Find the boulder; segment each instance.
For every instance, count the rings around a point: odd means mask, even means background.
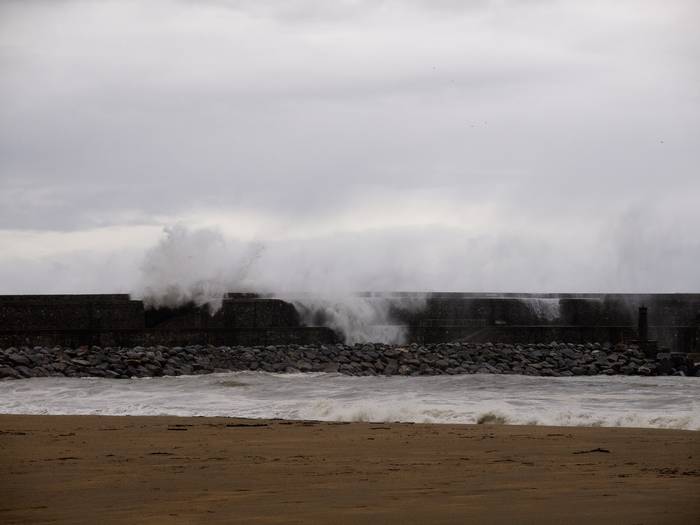
[[[31,366],[32,364],[31,360],[23,354],[16,353],[12,353],[7,356],[11,362],[17,365],[27,366]]]
[[[410,367],[404,364],[403,364],[398,367],[398,371],[397,371],[399,375],[410,375],[411,371]]]
[[[18,379],[22,377],[16,370],[10,367],[0,367],[0,379],[5,378],[9,378]]]
[[[323,365],[322,370],[323,372],[328,373],[337,373],[339,370],[339,364],[337,363],[327,363]]]

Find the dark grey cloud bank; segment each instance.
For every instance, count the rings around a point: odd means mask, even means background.
[[[232,286],[303,288],[318,286],[373,289],[570,290],[699,290],[700,154],[700,44],[694,24],[700,14],[696,1],[571,1],[253,2],[220,1],[4,2],[0,7],[0,292],[142,290],[146,275],[171,275],[170,280],[210,280]],[[144,252],[162,238],[162,227],[182,223],[175,239],[198,253],[161,258],[159,272],[142,272]],[[264,246],[252,272],[239,276],[251,244]]]

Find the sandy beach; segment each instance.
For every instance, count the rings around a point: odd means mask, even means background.
[[[214,418],[69,416],[1,416],[0,421],[0,461],[2,465],[0,519],[4,523],[491,523],[599,523],[632,524],[697,523],[700,517],[700,435],[691,431],[614,428],[583,428],[524,426],[387,424],[273,421]]]

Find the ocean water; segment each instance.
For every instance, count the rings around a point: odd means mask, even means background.
[[[647,377],[611,376],[552,378],[509,375],[481,375],[414,377],[353,377],[336,374],[273,374],[258,372],[237,372],[208,375],[116,380],[94,378],[38,378],[0,382],[0,414],[76,414],[209,416],[387,422],[472,423],[485,419],[507,424],[529,424],[571,426],[609,426],[670,428],[700,430],[700,379],[679,377]]]

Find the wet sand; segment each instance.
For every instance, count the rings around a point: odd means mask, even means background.
[[[700,433],[688,431],[594,428],[336,423],[243,420],[218,418],[53,416],[0,416],[0,523],[32,523],[403,523],[595,524],[600,523],[631,524],[700,523]]]

